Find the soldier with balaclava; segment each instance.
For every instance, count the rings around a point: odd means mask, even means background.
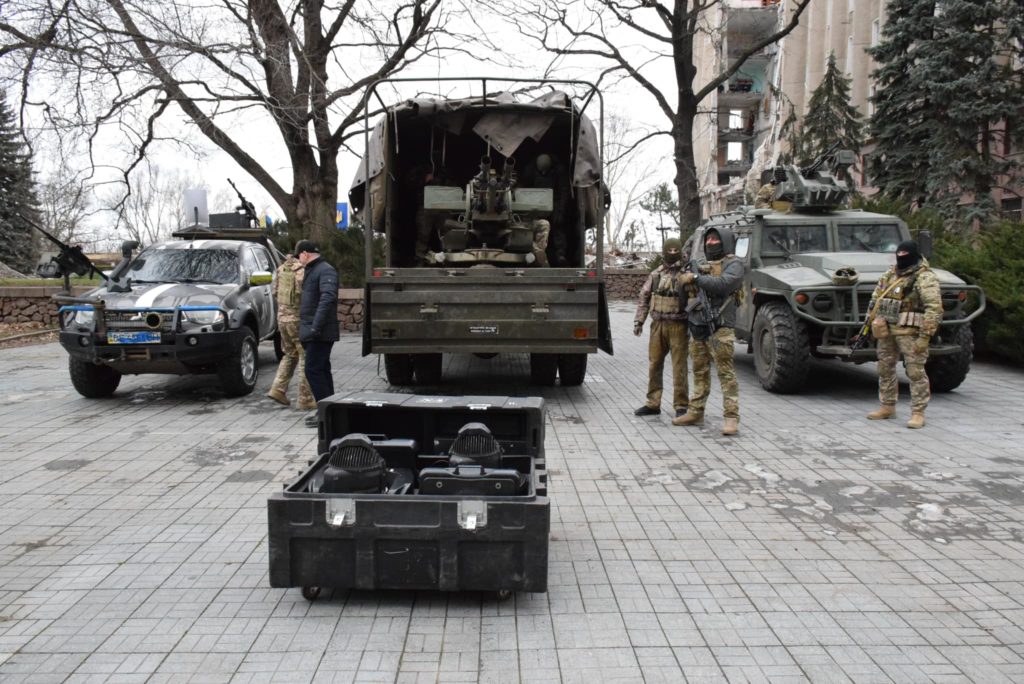
[[[564,223],[569,220],[569,204],[571,192],[568,185],[567,172],[554,156],[549,154],[539,154],[531,165],[526,167],[520,175],[518,186],[526,188],[550,188],[553,192],[553,207],[550,219],[536,219],[533,225],[534,232],[533,253],[539,266],[549,266],[548,251],[549,237],[555,252],[549,265],[560,266],[567,266],[567,243]]]
[[[672,354],[673,406],[676,416],[685,415],[688,405],[688,339],[686,325],[686,315],[678,296],[679,280],[684,262],[680,240],[672,238],[665,241],[663,248],[663,263],[651,272],[642,287],[634,321],[634,334],[640,337],[645,319],[650,315],[651,322],[648,352],[649,359],[648,389],[645,404],[634,411],[635,415],[643,416],[660,414],[663,389],[663,372],[666,355]]]
[[[877,341],[880,407],[866,417],[872,420],[887,419],[894,416],[898,392],[896,365],[901,354],[904,358],[907,376],[910,380],[911,416],[906,427],[913,429],[922,428],[925,424],[924,413],[930,398],[930,386],[925,367],[928,358],[930,339],[937,331],[943,317],[943,311],[939,281],[922,255],[917,242],[907,241],[898,245],[896,251],[896,264],[881,277],[875,289],[868,309],[872,333]]]
[[[715,365],[723,396],[723,435],[737,435],[739,420],[739,396],[734,364],[735,322],[745,268],[742,262],[734,254],[734,237],[728,229],[720,227],[706,230],[703,240],[704,259],[697,262],[680,279],[684,285],[688,303],[691,356],[694,392],[689,401],[689,412],[673,420],[673,425],[684,426],[702,425],[711,382],[711,363]],[[698,306],[704,308],[698,295],[698,288],[708,295],[704,303],[710,305],[710,311],[701,311],[699,316],[693,312]]]

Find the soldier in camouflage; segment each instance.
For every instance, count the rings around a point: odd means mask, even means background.
[[[688,372],[687,367],[688,339],[686,327],[686,315],[681,306],[677,292],[679,278],[682,273],[683,256],[680,240],[672,238],[665,241],[663,249],[663,263],[653,270],[642,287],[634,321],[634,335],[641,336],[643,324],[649,313],[652,320],[649,344],[649,369],[648,390],[645,404],[634,411],[635,415],[642,416],[660,414],[663,389],[663,373],[666,355],[672,353],[673,407],[677,416],[685,414],[688,406]]]
[[[930,387],[925,368],[930,340],[937,331],[943,316],[943,311],[939,281],[922,256],[916,241],[900,243],[896,251],[896,265],[883,275],[876,286],[868,311],[871,318],[872,332],[877,341],[880,407],[866,416],[873,421],[894,417],[898,391],[896,365],[902,353],[910,383],[912,415],[906,427],[917,430],[925,425],[924,413],[930,398]]]
[[[277,320],[283,354],[275,377],[267,396],[286,406],[290,405],[287,390],[296,368],[304,369],[305,365],[304,352],[298,338],[299,320],[299,307],[304,269],[299,260],[293,255],[288,255],[286,261],[277,268],[273,286],[273,294],[277,304]],[[311,410],[317,406],[304,372],[300,371],[297,408],[301,410]]]
[[[697,268],[684,274],[680,279],[689,296],[687,310],[692,311],[697,302],[697,288],[704,290],[713,309],[714,328],[699,323],[696,316],[690,315],[690,345],[694,391],[689,401],[689,412],[673,420],[673,424],[680,426],[703,425],[704,413],[711,386],[711,362],[715,365],[723,396],[724,418],[721,434],[734,435],[738,433],[739,413],[738,381],[736,377],[734,363],[735,326],[736,310],[745,269],[743,263],[734,256],[734,238],[727,228],[710,228],[704,234],[704,253],[706,260],[697,263]]]

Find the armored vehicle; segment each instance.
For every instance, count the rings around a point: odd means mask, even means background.
[[[501,353],[529,353],[531,380],[537,384],[579,385],[585,378],[588,354],[613,351],[603,281],[602,229],[605,204],[598,131],[583,111],[600,96],[591,84],[560,81],[586,91],[579,102],[562,92],[551,92],[527,102],[505,93],[487,94],[487,84],[503,79],[481,79],[483,95],[461,99],[417,99],[391,106],[366,141],[366,153],[350,193],[351,203],[369,229],[385,235],[385,263],[374,263],[370,241],[365,242],[367,270],[362,354],[383,353],[387,379],[391,385],[434,384],[441,382],[443,353],[472,353],[486,358]],[[597,251],[597,259],[589,266],[584,252],[589,241]]]
[[[852,151],[840,150],[803,169],[792,166],[776,169],[769,207],[745,208],[711,217],[699,228],[700,233],[711,227],[727,227],[736,237],[736,256],[743,260],[747,268],[736,324],[737,339],[747,342],[761,386],[772,392],[789,393],[799,391],[806,380],[812,358],[831,358],[858,363],[877,360],[874,341],[861,334],[871,296],[880,276],[894,264],[896,245],[912,238],[906,223],[894,216],[841,208],[850,192],[847,170],[853,159]],[[974,351],[970,322],[984,311],[985,301],[983,290],[942,269],[933,269],[941,284],[944,313],[942,324],[930,347],[927,371],[933,391],[946,392],[960,386],[968,372]],[[930,235],[918,236],[927,257],[930,246]],[[699,234],[694,242],[697,257],[703,243]]]
[[[240,396],[252,392],[258,376],[258,342],[277,339],[276,308],[271,293],[272,276],[281,259],[272,246],[250,218],[214,221],[232,214],[211,215],[211,222],[221,227],[213,229],[198,225],[174,234],[177,239],[150,245],[131,258],[137,243],[125,243],[122,249],[123,259],[109,275],[105,284],[81,297],[59,296],[60,342],[69,354],[69,371],[74,388],[84,397],[95,398],[112,396],[124,374],[217,374],[227,396]]]

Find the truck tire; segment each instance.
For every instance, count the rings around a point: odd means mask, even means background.
[[[217,372],[221,385],[226,395],[230,397],[237,397],[250,394],[255,387],[258,377],[258,349],[256,336],[249,327],[242,327],[242,334],[235,350],[229,357],[218,363]]]
[[[948,392],[958,387],[964,380],[968,374],[973,356],[973,334],[970,325],[962,325],[941,336],[943,341],[960,345],[960,351],[955,354],[933,357],[928,360],[925,367],[932,391],[940,393]]]
[[[788,306],[781,302],[773,301],[765,304],[758,309],[754,319],[752,337],[755,370],[761,385],[770,392],[783,394],[796,392],[804,385],[810,365],[810,349],[806,324],[798,319]]]
[[[571,386],[578,386],[583,383],[586,373],[588,359],[588,355],[584,353],[582,354],[560,354],[558,357],[558,373],[562,386],[566,387]]]
[[[538,354],[530,353],[530,370],[531,384],[546,386],[554,386],[558,369],[558,355],[554,354]]]
[[[408,354],[384,354],[385,373],[387,380],[390,385],[401,386],[413,385],[413,376],[414,372],[413,359],[412,355]]]
[[[442,381],[442,363],[443,359],[441,353],[433,353],[429,354],[417,354],[413,355],[413,363],[415,378],[418,385],[440,385]]]
[[[85,398],[104,398],[112,396],[117,388],[122,377],[121,373],[105,365],[98,365],[91,362],[69,357],[69,371],[72,383],[77,392]]]

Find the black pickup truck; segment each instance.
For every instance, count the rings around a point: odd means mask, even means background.
[[[258,342],[277,339],[276,308],[271,293],[273,274],[281,259],[260,230],[213,231],[199,228],[174,234],[178,239],[147,246],[132,259],[130,248],[103,286],[80,297],[60,297],[60,344],[68,351],[70,376],[76,391],[88,398],[112,396],[124,374],[217,374],[227,396],[240,396],[252,392],[258,378]]]

